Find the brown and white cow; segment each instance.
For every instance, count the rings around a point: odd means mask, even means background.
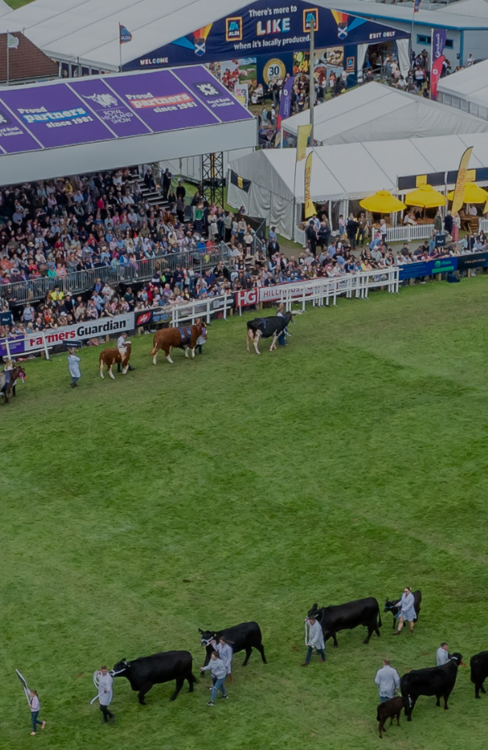
[[[105,349],[101,352],[99,357],[100,373],[101,378],[104,379],[104,365],[108,367],[108,372],[111,378],[115,379],[112,369],[114,364],[121,364],[122,368],[122,374],[126,374],[129,368],[129,365],[131,353],[131,341],[126,341],[125,346],[120,348],[121,349],[115,348]]]
[[[185,352],[185,357],[189,356],[188,352],[191,351],[193,359],[195,356],[195,351],[197,340],[202,335],[202,323],[201,319],[197,319],[194,325],[187,326],[163,328],[156,332],[153,339],[153,347],[150,354],[153,358],[153,364],[157,365],[157,356],[159,349],[163,350],[166,358],[169,363],[174,364],[170,354],[171,348],[183,348]]]

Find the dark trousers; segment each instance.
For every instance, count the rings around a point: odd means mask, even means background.
[[[37,724],[42,725],[42,721],[38,720],[38,717],[39,711],[34,711],[36,712],[31,712],[31,718],[33,730],[35,733],[37,730]]]
[[[307,649],[307,653],[305,661],[306,664],[309,664],[311,659],[313,648],[312,646],[308,646]],[[317,647],[317,651],[323,662],[326,658],[324,649],[318,649]]]
[[[114,714],[109,710],[109,707],[104,705],[100,704],[100,709],[103,715],[103,722],[106,723],[111,719],[114,718]]]

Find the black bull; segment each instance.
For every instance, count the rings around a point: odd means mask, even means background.
[[[192,672],[192,655],[187,651],[170,651],[158,653],[147,657],[141,657],[129,662],[122,660],[114,666],[114,676],[124,676],[129,680],[132,690],[137,691],[140,704],[145,705],[144,696],[154,685],[176,680],[176,690],[170,698],[171,702],[175,700],[183,685],[185,678],[189,684],[189,692],[193,692],[193,685],[197,681]]]
[[[260,652],[263,663],[267,664],[262,643],[262,635],[258,623],[252,621],[234,626],[218,631],[203,631],[199,629],[201,636],[201,645],[206,647],[206,653],[204,666],[208,665],[212,652],[214,651],[211,641],[214,640],[217,644],[220,638],[224,637],[235,653],[245,650],[247,655],[242,666],[246,666],[251,655],[253,646]]]
[[[459,665],[462,664],[462,655],[458,653],[454,653],[448,662],[439,667],[426,668],[418,670],[414,670],[402,676],[400,682],[400,686],[402,697],[409,699],[409,707],[405,709],[407,716],[407,720],[411,721],[411,715],[418,697],[422,695],[436,697],[436,706],[440,707],[440,698],[444,698],[444,709],[448,709],[448,699],[454,687],[456,680]]]
[[[475,696],[478,700],[480,697],[479,692],[486,693],[483,684],[488,675],[488,651],[484,651],[473,656],[470,661],[471,673],[471,681],[475,687]]]
[[[367,645],[374,631],[380,637],[380,629],[382,625],[378,602],[375,598],[371,597],[337,605],[319,608],[316,602],[308,613],[308,617],[313,617],[321,624],[325,642],[332,636],[334,643],[334,647],[338,647],[336,633],[342,630],[355,628],[359,626],[366,626],[369,632],[364,642]]]

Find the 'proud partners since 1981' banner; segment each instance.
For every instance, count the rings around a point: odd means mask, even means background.
[[[8,352],[5,339],[0,339],[0,356],[6,357],[9,351],[11,356],[15,356],[32,353],[50,348],[75,341],[81,341],[107,335],[116,335],[123,331],[128,331],[134,329],[134,313],[130,312],[110,318],[101,318],[97,320],[87,321],[68,326],[47,330],[43,332],[35,332],[30,335],[16,337],[8,340]]]

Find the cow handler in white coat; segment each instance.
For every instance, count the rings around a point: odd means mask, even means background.
[[[109,705],[111,704],[113,697],[113,690],[112,685],[113,681],[113,677],[109,674],[106,666],[101,666],[101,672],[97,672],[98,680],[98,697],[100,709],[103,715],[103,719],[102,723],[108,723],[109,720],[112,724],[116,716],[109,710]]]
[[[233,683],[232,672],[232,666],[233,650],[231,646],[224,637],[221,637],[218,644],[216,648],[220,658],[223,662],[226,668],[227,678],[228,683],[231,684]]]
[[[326,662],[324,638],[321,624],[313,617],[304,619],[309,626],[308,639],[306,639],[307,651],[305,662],[303,662],[302,666],[307,666],[310,662],[314,647],[316,649],[321,658],[322,663]]]
[[[68,358],[68,364],[69,372],[72,378],[72,381],[70,385],[73,388],[77,387],[77,382],[81,376],[80,365],[80,357],[78,357],[76,353],[76,349],[70,347]]]
[[[400,600],[395,604],[400,607],[400,617],[397,631],[393,635],[400,635],[405,621],[409,622],[410,628],[410,635],[413,635],[415,621],[417,617],[415,610],[415,599],[410,587],[406,586]]]

